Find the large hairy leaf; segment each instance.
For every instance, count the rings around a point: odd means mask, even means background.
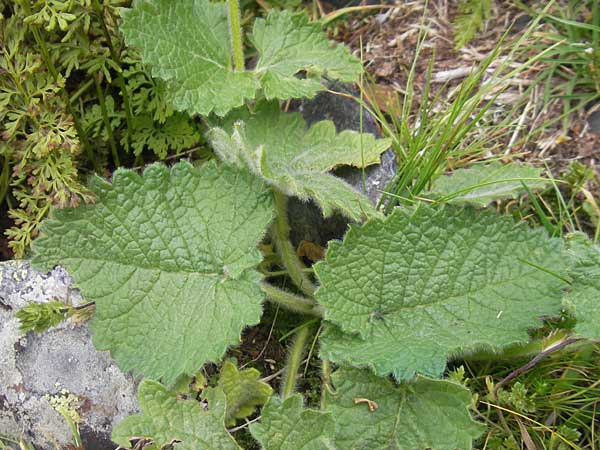
[[[261,82],[266,98],[286,99],[292,97],[310,97],[323,88],[320,81],[321,74],[346,82],[356,81],[362,70],[361,62],[351,55],[347,48],[341,45],[332,44],[321,30],[321,25],[317,23],[310,23],[307,15],[285,11],[271,12],[266,19],[257,19],[250,37],[260,55],[255,71]],[[305,70],[307,77],[299,78],[295,74]]]
[[[272,397],[262,411],[261,421],[250,426],[251,433],[255,437],[265,450],[336,450],[337,446],[333,445],[334,421],[331,414],[304,408],[301,394],[295,394],[284,401],[277,397]]]
[[[439,377],[449,356],[485,345],[496,348],[513,343],[528,340],[527,329],[538,325],[540,316],[556,314],[560,311],[560,303],[565,282],[550,273],[564,274],[565,268],[561,240],[548,238],[542,230],[532,230],[514,223],[512,219],[487,212],[480,214],[471,209],[446,207],[438,209],[423,205],[413,209],[398,209],[386,219],[371,221],[362,227],[352,227],[342,242],[331,242],[325,260],[314,267],[322,286],[316,292],[317,301],[325,308],[325,319],[336,324],[322,338],[322,355],[336,362],[346,362],[359,366],[370,366],[380,375],[391,373],[398,379],[411,379],[416,372]]]
[[[345,48],[330,42],[317,24],[310,24],[306,13],[294,14],[287,11],[270,11],[266,19],[257,19],[250,38],[257,48],[259,58],[254,71],[234,71],[233,66],[226,4],[202,0],[136,0],[133,8],[125,12],[122,29],[129,45],[140,48],[143,62],[151,66],[153,76],[167,80],[172,103],[179,110],[206,115],[212,112],[221,115],[243,104],[245,99],[255,97],[257,89],[262,88],[267,98],[286,99],[292,97],[312,96],[321,89],[320,76],[325,75],[348,82],[356,81],[362,70],[361,63]],[[307,76],[301,79],[295,76],[302,71]]]
[[[577,319],[577,323],[574,330],[579,335],[588,339],[600,340],[600,248],[593,244],[584,234],[574,234],[567,236],[569,250],[573,263],[570,273],[573,280],[570,293],[565,297],[564,303]]]
[[[122,421],[113,429],[112,440],[124,448],[130,448],[129,439],[134,437],[152,440],[157,449],[177,441],[176,448],[183,450],[242,450],[225,428],[225,394],[219,390],[215,390],[210,400],[208,410],[204,410],[199,402],[195,400],[178,400],[176,393],[169,391],[159,383],[145,379],[138,388],[138,398],[143,414],[135,415],[128,417]]]
[[[169,99],[178,110],[207,115],[212,112],[223,115],[232,108],[242,105],[246,98],[253,98],[259,85],[258,81],[251,72],[237,72],[233,71],[226,4],[201,0],[136,0],[133,8],[123,12],[123,23],[121,28],[129,45],[139,48],[144,63],[150,65],[152,75],[168,82]]]
[[[95,178],[91,188],[98,198],[95,204],[54,212],[53,219],[46,223],[42,236],[36,241],[34,263],[37,267],[48,270],[57,264],[66,267],[87,299],[97,302],[92,324],[95,345],[102,350],[110,350],[122,370],[131,370],[151,378],[161,378],[170,384],[181,374],[193,374],[204,362],[219,360],[229,345],[238,343],[242,328],[259,321],[263,296],[258,285],[261,276],[253,269],[261,259],[256,247],[271,219],[272,205],[262,183],[249,173],[208,163],[198,169],[183,161],[170,169],[160,164],[151,165],[140,177],[134,171],[118,169],[111,184]]]
[[[307,129],[305,122],[299,113],[282,113],[276,103],[261,103],[252,116],[243,111],[230,115],[220,128],[213,129],[210,134],[214,149],[225,162],[241,167],[246,166],[273,186],[289,195],[304,199],[313,198],[327,216],[337,209],[354,220],[377,214],[368,199],[343,181],[327,172],[340,165],[363,167],[378,163],[380,155],[390,146],[389,139],[377,139],[372,135],[346,130],[338,134],[332,121],[321,121]]]
[[[532,190],[545,188],[549,180],[540,177],[544,170],[527,164],[519,164],[515,163],[505,164],[494,162],[488,165],[476,165],[469,168],[456,170],[453,174],[440,177],[434,181],[433,185],[428,194],[437,198],[446,198],[448,202],[459,203],[466,203],[484,207],[493,201],[509,198],[514,198],[525,191],[524,184]]]
[[[218,388],[223,390],[226,396],[226,426],[233,426],[237,419],[242,419],[250,416],[255,412],[256,407],[264,405],[269,399],[273,392],[272,388],[266,383],[259,380],[260,376],[260,372],[253,368],[246,369],[239,371],[233,362],[225,361],[221,369],[218,384]]]
[[[336,422],[335,442],[338,448],[346,450],[379,449],[396,450],[432,448],[438,450],[471,449],[473,439],[481,434],[483,427],[470,417],[468,410],[471,398],[470,392],[463,387],[450,381],[436,380],[420,377],[413,382],[396,386],[386,379],[380,378],[365,370],[342,368],[335,372],[332,377],[335,393],[327,392],[326,410],[331,412]]]

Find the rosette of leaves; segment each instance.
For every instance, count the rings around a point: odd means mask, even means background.
[[[377,139],[372,135],[347,130],[337,133],[333,121],[321,121],[308,128],[300,113],[282,113],[277,104],[261,102],[252,114],[244,110],[230,115],[223,123],[221,128],[213,128],[208,135],[214,149],[222,160],[237,167],[248,167],[251,171],[281,192],[304,199],[312,198],[323,211],[325,216],[330,216],[335,209],[352,219],[358,221],[378,214],[368,199],[342,180],[329,173],[335,166],[346,165],[361,168],[378,163],[380,156],[390,145],[390,139]]]
[[[120,367],[171,384],[182,374],[193,374],[205,361],[218,361],[229,345],[237,343],[243,327],[259,322],[263,297],[259,285],[261,277],[253,268],[261,261],[256,247],[272,217],[271,197],[265,192],[262,182],[248,172],[217,166],[212,162],[196,168],[182,161],[170,169],[160,164],[150,166],[141,177],[131,170],[117,169],[110,184],[98,178],[92,180],[91,189],[97,199],[94,205],[54,212],[52,220],[46,221],[44,234],[36,242],[36,254],[32,261],[37,268],[48,270],[58,263],[72,274],[85,297],[97,303],[92,325],[96,348],[110,350]]]
[[[161,78],[167,82],[171,102],[179,110],[194,114],[208,115],[213,112],[221,116],[245,103],[245,99],[254,99],[259,88],[267,99],[287,99],[291,97],[310,97],[323,88],[319,80],[323,75],[346,82],[356,81],[362,70],[361,63],[344,47],[330,43],[318,24],[311,23],[305,13],[294,14],[288,11],[270,11],[266,18],[256,20],[249,38],[257,52],[257,61],[253,70],[234,70],[227,7],[226,3],[215,3],[208,0],[140,0],[135,3],[133,8],[125,12],[122,30],[129,44],[138,48],[144,62],[150,65],[153,76]],[[297,76],[302,71],[304,78]]]
[[[471,418],[467,410],[471,397],[467,389],[450,381],[421,378],[415,382],[398,386],[367,371],[352,369],[340,369],[332,376],[337,391],[327,393],[326,406],[321,410],[304,407],[301,394],[296,394],[284,399],[274,395],[261,410],[260,420],[250,425],[250,432],[264,450],[324,450],[377,449],[403,450],[408,448],[471,449],[472,441],[482,432],[482,426]],[[112,440],[124,447],[129,447],[130,437],[143,438],[152,442],[157,449],[177,441],[177,447],[185,449],[203,449],[218,450],[241,449],[226,428],[226,411],[230,406],[229,399],[220,386],[209,389],[205,396],[205,407],[195,400],[178,400],[177,393],[156,382],[143,381],[137,391],[142,413],[125,419],[113,429]]]
[[[315,271],[321,283],[315,297],[325,310],[324,318],[332,323],[321,340],[321,356],[335,362],[370,367],[379,375],[393,374],[397,380],[411,379],[418,373],[436,377],[441,375],[449,357],[474,350],[483,346],[497,348],[528,339],[527,330],[538,325],[540,317],[559,314],[563,290],[567,285],[562,277],[567,267],[561,240],[547,237],[542,230],[530,230],[524,224],[516,225],[511,218],[486,211],[480,213],[473,209],[419,205],[413,209],[398,209],[384,220],[373,220],[361,227],[352,227],[342,242],[331,242],[325,260],[316,264]]]

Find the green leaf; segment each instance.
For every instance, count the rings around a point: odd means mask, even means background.
[[[564,305],[576,316],[577,322],[574,330],[578,335],[588,339],[600,340],[600,248],[592,243],[585,235],[577,233],[566,237],[573,264],[570,273],[573,280],[570,293],[565,296]]]
[[[20,330],[24,333],[31,331],[38,333],[45,331],[59,324],[68,318],[71,313],[71,308],[60,301],[51,301],[47,303],[31,303],[17,310],[15,314],[20,322]]]
[[[540,177],[544,170],[527,164],[519,164],[515,163],[505,164],[494,162],[488,165],[475,165],[469,168],[456,170],[453,174],[437,178],[428,194],[436,198],[447,198],[450,203],[465,203],[483,207],[494,201],[509,198],[514,198],[526,191],[523,184],[532,190],[542,189],[547,185],[549,180]]]
[[[266,383],[259,380],[260,376],[260,372],[252,368],[239,371],[233,363],[226,361],[222,366],[219,377],[218,386],[226,395],[226,415],[225,422],[227,426],[234,426],[237,419],[242,419],[251,416],[255,411],[257,406],[262,406],[268,401],[273,392],[272,388]]]
[[[261,422],[250,425],[251,433],[266,450],[333,450],[337,448],[332,441],[335,428],[334,420],[329,413],[304,408],[301,394],[296,394],[284,400],[278,397],[272,397],[262,411]]]
[[[289,195],[304,199],[313,198],[328,217],[335,209],[356,220],[377,214],[367,198],[340,179],[326,172],[340,165],[350,165],[356,167],[365,167],[379,162],[379,156],[390,146],[390,139],[377,139],[372,135],[346,130],[338,134],[332,121],[321,121],[307,129],[305,121],[299,113],[282,113],[276,103],[261,103],[253,115],[243,111],[229,116],[221,128],[214,128],[209,134],[213,147],[223,161],[241,167],[245,166],[277,189]]]
[[[350,450],[369,449],[403,450],[432,448],[438,450],[471,449],[473,439],[480,435],[484,427],[471,419],[468,409],[471,399],[471,393],[467,389],[451,381],[418,377],[415,381],[397,386],[389,380],[380,378],[367,371],[348,368],[341,368],[331,376],[336,393],[326,392],[326,410],[331,412],[336,421],[336,443],[340,449]]]
[[[538,325],[540,316],[559,314],[564,281],[550,273],[559,274],[566,272],[561,239],[548,238],[541,229],[532,230],[506,216],[500,216],[490,211],[479,213],[474,210],[450,207],[440,208],[421,205],[414,209],[398,209],[384,220],[372,220],[362,227],[352,226],[343,243],[331,241],[325,260],[315,265],[315,271],[321,283],[315,297],[325,309],[325,319],[336,324],[323,335],[321,355],[333,361],[372,367],[379,376],[391,373],[398,379],[411,379],[417,373],[439,377],[449,356],[485,346],[496,348],[528,340],[527,329]]]
[[[229,345],[238,343],[241,330],[248,325],[257,323],[261,315],[262,292],[257,284],[261,277],[254,269],[261,259],[256,247],[272,217],[271,199],[263,184],[249,173],[209,163],[197,168],[183,161],[170,169],[161,164],[151,165],[141,177],[133,171],[122,169],[116,171],[111,185],[96,177],[91,186],[98,199],[95,204],[53,212],[53,219],[46,223],[41,237],[36,242],[33,264],[44,271],[61,264],[73,276],[85,297],[96,302],[96,310],[92,323],[95,346],[101,350],[109,350],[123,371],[133,370],[150,378],[161,378],[169,385],[181,374],[193,375],[206,361],[219,360]]]
[[[171,101],[176,109],[193,114],[197,113],[207,115],[213,112],[222,116],[231,109],[243,105],[245,98],[253,98],[259,85],[252,72],[233,72],[226,3],[211,2],[207,0],[137,0],[132,9],[125,10],[121,28],[129,45],[139,48],[143,62],[151,66],[152,75],[167,81]]]
[[[362,72],[361,62],[350,54],[349,50],[342,45],[333,44],[321,30],[321,23],[310,23],[308,16],[304,13],[294,13],[284,10],[270,12],[266,19],[257,19],[254,24],[251,40],[260,55],[255,71],[260,80],[266,99],[282,99],[304,97],[310,97],[323,88],[320,81],[321,74],[347,83],[356,81]],[[306,71],[306,78],[297,78],[297,73]]]
[[[210,401],[208,410],[203,409],[201,403],[195,400],[178,400],[176,393],[168,390],[158,382],[143,380],[138,389],[138,398],[143,414],[130,416],[118,423],[112,432],[112,440],[125,448],[130,448],[129,439],[133,437],[151,439],[158,449],[177,441],[176,448],[183,450],[242,450],[225,428],[225,395],[221,390],[216,390]]]
[[[151,149],[158,158],[165,159],[170,152],[180,152],[188,149],[201,140],[200,134],[193,126],[188,116],[182,113],[177,113],[165,119],[165,123],[160,123],[153,120],[150,114],[138,115],[133,118],[132,124],[132,128],[128,130],[121,140],[121,144],[124,145],[130,140],[136,156],[141,154],[145,148]]]
[[[254,71],[233,71],[226,4],[202,0],[138,0],[132,9],[124,11],[122,29],[129,45],[139,47],[143,62],[151,66],[152,75],[167,81],[173,104],[178,110],[207,115],[213,112],[221,116],[256,96],[257,89],[262,88],[267,98],[287,99],[291,97],[311,96],[323,88],[319,80],[322,75],[348,82],[357,81],[362,69],[361,63],[345,47],[331,43],[318,24],[311,24],[306,13],[294,14],[287,11],[270,11],[266,19],[257,19],[250,39],[258,49],[258,61]],[[306,75],[303,79],[295,76],[302,72]]]

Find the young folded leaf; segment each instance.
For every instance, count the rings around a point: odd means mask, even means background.
[[[250,430],[255,439],[260,443],[265,450],[333,450],[345,448],[335,446],[333,440],[335,428],[333,416],[326,412],[303,408],[303,400],[301,394],[296,394],[284,400],[278,397],[272,397],[262,411],[260,423],[250,425]]]
[[[378,375],[393,374],[398,380],[411,379],[417,373],[440,376],[449,356],[484,346],[496,348],[528,339],[527,330],[538,325],[540,316],[559,314],[565,281],[553,274],[565,274],[566,264],[561,240],[548,237],[542,229],[532,230],[508,217],[486,211],[479,213],[469,208],[437,208],[421,205],[413,209],[399,209],[383,220],[373,220],[361,227],[352,226],[343,242],[331,242],[325,260],[315,265],[315,271],[321,283],[315,297],[325,309],[325,319],[334,323],[322,337],[321,356],[336,362],[344,362],[359,366],[371,366]]]
[[[493,201],[514,198],[526,191],[523,184],[532,190],[542,189],[549,183],[548,179],[540,178],[543,170],[527,164],[503,164],[499,162],[494,162],[488,165],[478,165],[463,169],[459,169],[450,175],[440,177],[435,180],[431,189],[426,194],[438,199],[443,198],[446,202],[469,204],[484,207]]]
[[[573,280],[570,293],[565,296],[564,303],[577,319],[577,323],[574,330],[579,336],[589,339],[600,340],[600,248],[593,244],[584,234],[573,234],[566,237],[570,255],[573,261],[573,266],[569,272]]]
[[[258,89],[262,88],[267,98],[287,99],[293,97],[310,97],[323,88],[320,81],[322,74],[346,82],[357,81],[362,69],[361,63],[344,47],[330,42],[318,24],[310,23],[306,14],[272,10],[265,19],[257,19],[250,37],[258,52],[257,67],[252,71],[234,71],[233,66],[226,4],[202,0],[137,0],[132,8],[124,12],[122,30],[129,45],[139,47],[144,63],[151,65],[152,75],[167,81],[172,103],[178,110],[207,115],[213,112],[222,116],[232,109],[243,105],[245,99],[253,99]],[[299,72],[305,72],[306,78],[297,78]]]
[[[236,420],[245,418],[251,416],[255,411],[257,407],[265,404],[269,399],[273,392],[272,388],[266,383],[259,380],[260,374],[255,368],[245,369],[240,371],[233,363],[227,361],[222,364],[217,388],[222,390],[226,396],[226,413],[225,422],[227,427],[235,425]]]
[[[390,147],[390,139],[376,139],[372,134],[362,134],[348,130],[337,133],[332,121],[321,121],[307,129],[305,121],[299,113],[282,113],[276,103],[260,103],[252,115],[245,111],[237,111],[226,118],[221,127],[212,129],[209,135],[214,149],[223,161],[239,167],[245,166],[268,183],[286,194],[305,199],[312,198],[322,209],[326,217],[336,209],[355,221],[378,215],[369,200],[346,183],[328,172],[338,166],[348,165],[360,168],[379,163],[380,155]]]
[[[175,392],[169,391],[159,383],[144,379],[138,389],[138,400],[143,413],[127,417],[114,428],[112,434],[112,440],[124,448],[130,448],[130,438],[144,438],[152,441],[157,449],[177,441],[176,448],[183,450],[242,450],[228,432],[225,427],[225,394],[219,389],[214,390],[210,399],[208,410],[204,410],[199,402],[195,400],[179,400]]]
[[[450,381],[436,380],[420,377],[413,382],[396,386],[389,380],[380,378],[365,370],[341,368],[331,376],[336,393],[326,392],[326,410],[331,412],[336,422],[335,442],[339,449],[380,449],[393,450],[420,449],[453,450],[457,449],[468,450],[472,449],[472,441],[482,433],[484,426],[474,421],[470,416],[468,409],[471,399],[471,394],[467,389]]]
[[[35,244],[33,264],[44,271],[58,265],[65,267],[73,277],[87,300],[96,302],[96,311],[92,323],[95,346],[101,350],[109,350],[123,371],[133,370],[138,374],[170,384],[181,374],[194,374],[205,362],[219,360],[229,345],[238,343],[241,330],[246,326],[257,323],[261,316],[263,295],[258,284],[261,278],[254,268],[261,260],[257,247],[273,215],[271,198],[261,181],[248,172],[221,167],[210,161],[197,169],[185,161],[170,168],[160,164],[151,165],[141,177],[133,171],[122,169],[116,171],[111,184],[96,178],[91,188],[97,197],[96,203],[74,209],[56,210]]]

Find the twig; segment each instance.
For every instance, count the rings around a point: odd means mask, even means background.
[[[229,433],[233,433],[240,430],[245,428],[251,424],[260,420],[261,418],[261,416],[260,416],[250,420],[248,420],[243,424],[234,428],[229,429],[227,430]]]
[[[562,341],[543,351],[537,355],[530,361],[526,364],[520,367],[512,372],[498,383],[496,385],[494,388],[494,397],[497,397],[497,393],[500,388],[509,382],[516,377],[526,372],[531,369],[541,360],[545,357],[563,348],[568,345],[581,340],[581,338],[571,338]]]

